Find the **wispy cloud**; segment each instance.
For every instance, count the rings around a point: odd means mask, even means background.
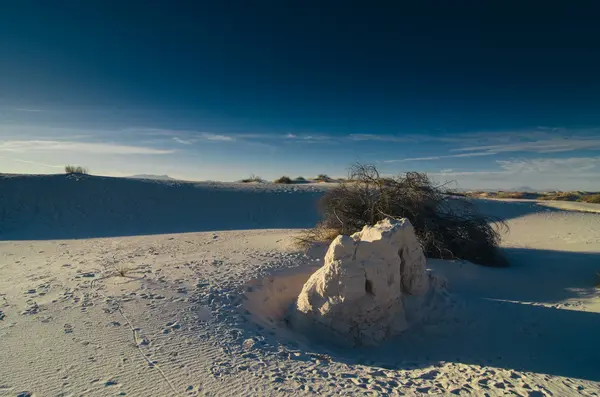
[[[429,175],[438,176],[450,177],[465,176],[480,176],[501,175],[505,175],[509,174],[505,171],[458,171],[450,170],[452,171],[443,170],[438,173],[428,173]]]
[[[165,129],[143,128],[132,127],[121,130],[125,134],[144,137],[160,137],[169,138],[178,143],[188,145],[201,140],[216,141],[235,141],[237,137],[232,134],[224,134],[201,131],[189,130],[175,130]]]
[[[245,133],[238,134],[231,134],[230,136],[236,140],[242,142],[250,143],[253,142],[279,142],[287,144],[292,143],[314,143],[330,141],[334,138],[329,135],[301,135],[292,133],[282,134]]]
[[[503,170],[513,173],[557,173],[561,174],[592,170],[600,167],[600,157],[572,157],[570,158],[544,158],[528,159],[506,160],[498,160],[497,162]]]
[[[15,108],[12,110],[16,111],[25,112],[44,112],[44,110],[43,109],[25,108]]]
[[[211,132],[188,130],[169,130],[142,128],[129,128],[124,131],[130,134],[134,134],[153,137],[167,137],[181,144],[186,144],[204,140],[212,141],[233,142],[279,141],[295,141],[299,142],[308,141],[325,141],[333,139],[331,135],[321,134],[302,135],[291,133],[284,134],[270,133],[229,133]]]
[[[217,134],[203,132],[199,134],[200,138],[211,141],[236,141],[235,137],[227,135]]]
[[[460,152],[472,152],[487,153],[492,152],[497,153],[520,152],[553,153],[580,150],[600,150],[600,139],[596,138],[580,137],[575,137],[571,138],[548,139],[524,142],[511,143],[494,145],[474,146],[451,149],[451,151]]]
[[[472,176],[503,175],[507,176],[528,175],[566,177],[570,176],[577,177],[581,177],[587,175],[598,177],[600,176],[600,157],[572,157],[570,158],[545,158],[523,159],[499,160],[495,162],[500,168],[495,170],[471,171],[455,171],[451,169],[442,170],[438,173],[433,173],[434,175],[453,176]],[[581,173],[586,172],[586,174]]]
[[[286,140],[292,140],[298,142],[312,141],[316,141],[320,142],[332,140],[332,136],[323,134],[319,135],[299,135],[291,133],[288,133],[288,134],[284,136]]]
[[[56,169],[64,168],[64,165],[54,165],[48,164],[32,161],[16,158],[10,158],[2,156],[0,156],[0,158],[25,164],[28,164],[35,165],[47,168],[58,168]]]
[[[390,135],[370,134],[364,133],[366,134],[351,134],[346,137],[353,141],[368,141],[391,142],[416,142],[419,140],[419,136],[409,135],[404,136]],[[420,140],[424,138],[427,140],[428,136],[421,136]]]
[[[173,153],[174,150],[159,149],[137,146],[119,144],[105,143],[64,141],[44,140],[15,140],[11,141],[0,142],[0,152],[26,153],[31,152],[49,152],[62,151],[80,153],[108,154],[127,155],[160,155]]]
[[[496,155],[498,153],[489,151],[491,152],[483,152],[465,153],[450,155],[433,156],[423,157],[409,158],[388,160],[384,160],[384,163],[409,162],[410,161],[428,161],[444,159],[449,158],[456,158],[475,157]]]
[[[171,138],[176,142],[185,145],[191,145],[193,142],[190,140],[180,139],[182,138],[176,137]]]

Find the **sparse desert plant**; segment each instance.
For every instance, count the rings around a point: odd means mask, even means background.
[[[248,178],[244,179],[240,182],[245,183],[259,183],[263,182],[263,179],[259,176],[253,174]]]
[[[332,179],[327,175],[325,174],[320,174],[314,179],[317,181],[322,182],[326,182]]]
[[[299,244],[302,248],[308,248],[314,243],[329,243],[335,239],[340,233],[338,228],[332,228],[328,227],[325,223],[322,222],[318,224],[314,228],[305,230],[297,240]]]
[[[123,277],[131,277],[127,275],[131,272],[135,272],[135,268],[128,264],[127,265],[126,261],[116,259],[117,258],[115,253],[111,258],[107,258],[103,261],[103,265],[105,272],[104,278],[106,278],[118,276]]]
[[[478,191],[468,191],[464,193],[465,198],[466,197],[475,198],[484,198],[489,197],[489,196],[488,192]],[[447,194],[451,194],[451,192],[447,192]]]
[[[114,267],[117,275],[122,276],[120,277],[125,277],[130,270],[131,270],[130,266],[127,265],[121,262],[122,263],[114,264]]]
[[[286,176],[282,176],[274,181],[274,183],[281,184],[291,184],[293,183],[292,179]]]
[[[86,175],[90,172],[89,171],[86,167],[70,165],[66,165],[65,168],[65,173],[68,174],[79,174]]]
[[[464,197],[468,197],[468,194],[463,192],[451,191],[446,191],[446,194],[450,196]]]
[[[513,199],[537,199],[540,195],[536,193],[524,192],[511,192],[499,191],[500,192],[496,192],[495,198]]]
[[[589,203],[593,203],[600,204],[600,193],[596,194],[587,194],[583,196],[579,199],[579,201]]]
[[[329,237],[339,234],[349,235],[360,230],[366,225],[372,225],[385,218],[408,218],[414,227],[417,236],[427,256],[432,258],[453,259],[457,258],[488,266],[507,266],[508,263],[498,248],[502,231],[507,228],[503,220],[486,216],[479,212],[475,205],[466,198],[449,196],[444,185],[435,185],[425,173],[412,172],[392,178],[382,178],[375,166],[358,164],[351,167],[348,181],[344,182],[325,193],[320,202],[323,220],[303,237],[305,242],[325,235]]]
[[[573,192],[553,192],[555,193],[550,193],[541,195],[538,199],[541,200],[566,201],[578,201],[581,197],[581,195],[577,193]]]

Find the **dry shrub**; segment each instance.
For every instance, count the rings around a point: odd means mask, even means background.
[[[65,168],[65,173],[68,174],[80,174],[87,175],[89,172],[87,168],[85,167],[69,165],[66,165]]]
[[[240,181],[243,183],[261,183],[265,181],[259,176],[252,174],[249,178],[243,179]]]
[[[551,193],[545,194],[539,197],[539,200],[563,201],[577,201],[581,198],[580,194],[572,192],[558,192],[554,193]]]
[[[385,218],[408,218],[414,227],[417,236],[427,256],[432,258],[451,259],[457,258],[488,266],[508,266],[507,260],[500,253],[498,247],[502,230],[507,227],[503,220],[482,215],[472,202],[465,198],[449,196],[444,186],[435,185],[425,173],[412,172],[392,178],[382,178],[375,166],[358,164],[351,167],[349,180],[330,190],[324,195],[320,202],[324,220],[306,235],[306,240],[324,235],[333,236],[340,234],[349,235],[360,230],[366,225],[372,225]]]
[[[320,174],[313,180],[321,182],[329,182],[331,179],[328,175],[324,174]]]
[[[593,203],[600,204],[600,194],[587,194],[589,195],[585,195],[580,198],[579,201],[589,203]]]
[[[327,227],[324,223],[319,223],[316,227],[307,230],[298,238],[298,242],[301,248],[309,248],[312,244],[317,243],[329,243],[332,241],[340,234],[339,229]]]
[[[536,193],[526,192],[508,192],[501,191],[497,192],[495,197],[497,198],[506,199],[537,199],[540,195]]]
[[[274,181],[274,183],[279,184],[291,184],[293,183],[292,179],[286,176],[282,176]]]

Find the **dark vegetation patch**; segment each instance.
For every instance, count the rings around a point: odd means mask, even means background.
[[[287,176],[282,176],[274,181],[274,183],[281,184],[291,184],[295,182],[293,180]]]
[[[65,168],[65,173],[68,174],[78,174],[85,175],[89,174],[89,170],[85,167],[79,166],[70,165],[66,165]]]
[[[348,179],[326,192],[320,202],[322,221],[302,237],[302,241],[309,243],[317,241],[329,241],[339,234],[350,235],[360,230],[366,225],[372,225],[386,218],[408,218],[414,227],[417,236],[427,256],[432,258],[469,260],[474,263],[490,266],[507,266],[508,264],[498,248],[502,231],[507,227],[503,220],[482,215],[470,200],[464,197],[449,195],[445,185],[435,185],[425,173],[411,172],[393,177],[381,177],[375,166],[358,164],[351,167]]]

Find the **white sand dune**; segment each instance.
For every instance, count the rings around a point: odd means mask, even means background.
[[[0,239],[45,239],[105,237],[224,230],[309,227],[317,221],[316,203],[324,188],[316,184],[296,185],[213,183],[198,183],[175,181],[164,181],[72,175],[54,175],[50,176],[0,176]]]
[[[540,205],[567,210],[571,210],[585,212],[600,213],[600,204],[580,202],[553,201],[540,201],[539,203]]]
[[[96,396],[119,395],[139,396],[324,395],[443,395],[600,396],[600,292],[595,287],[600,266],[600,214],[566,211],[526,202],[477,201],[486,212],[507,217],[510,228],[502,243],[512,265],[508,268],[487,268],[464,262],[429,260],[428,267],[448,280],[448,294],[427,297],[433,310],[396,339],[376,348],[345,349],[316,342],[310,335],[300,335],[287,327],[282,316],[312,271],[322,263],[322,251],[317,247],[306,255],[297,251],[293,242],[299,228],[312,225],[317,219],[315,203],[322,192],[322,187],[163,182],[92,177],[14,176],[0,179],[0,396]]]

